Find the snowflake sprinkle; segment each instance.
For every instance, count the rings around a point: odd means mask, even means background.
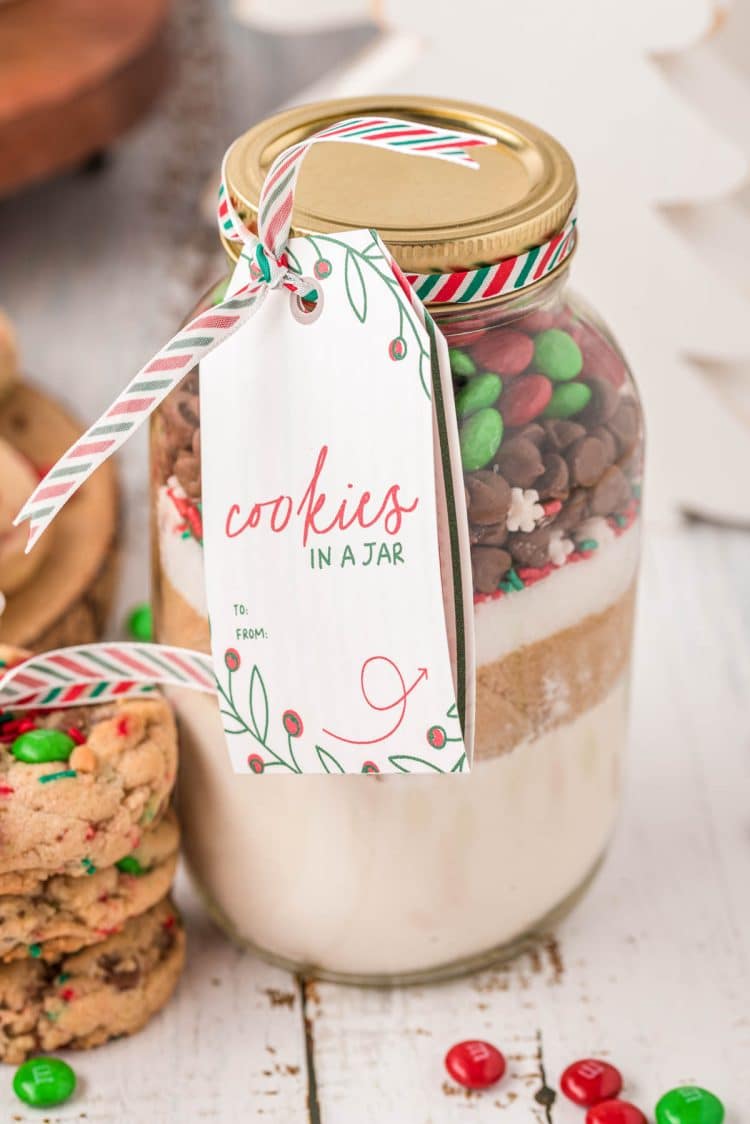
[[[553,530],[551,533],[548,550],[549,561],[558,568],[564,565],[568,557],[575,549],[574,544],[571,539],[565,536],[562,530],[558,529]]]
[[[544,509],[539,502],[539,496],[537,491],[533,489],[522,489],[514,486],[511,490],[511,501],[506,520],[507,531],[514,532],[521,531],[527,533],[533,531],[538,523],[543,519],[545,514]]]

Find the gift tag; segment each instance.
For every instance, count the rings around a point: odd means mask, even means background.
[[[364,230],[290,240],[287,255],[292,269],[315,280],[318,301],[312,304],[281,288],[268,290],[259,312],[200,364],[204,540],[208,605],[221,712],[234,770],[259,773],[463,772],[469,768],[473,721],[473,617],[467,523],[447,346],[374,232]],[[248,263],[241,258],[230,292],[248,280]]]

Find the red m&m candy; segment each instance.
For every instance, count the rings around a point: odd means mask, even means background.
[[[622,1078],[620,1072],[611,1064],[594,1059],[582,1059],[568,1066],[561,1076],[560,1087],[564,1094],[575,1103],[584,1107],[594,1106],[600,1102],[616,1098],[622,1089]]]
[[[552,384],[545,376],[535,373],[520,376],[513,380],[503,392],[499,404],[499,408],[506,426],[516,427],[528,424],[541,414],[548,405],[552,396]]]
[[[647,1124],[647,1119],[640,1109],[631,1103],[615,1099],[610,1099],[599,1103],[588,1109],[586,1116],[586,1124]]]
[[[500,329],[488,333],[477,340],[472,348],[472,356],[478,367],[509,378],[516,376],[525,370],[531,362],[534,354],[534,344],[531,338],[523,332],[512,329]]]
[[[445,1056],[445,1065],[453,1080],[470,1089],[483,1089],[495,1084],[503,1075],[507,1064],[502,1053],[491,1044],[480,1040],[467,1040],[453,1046]]]

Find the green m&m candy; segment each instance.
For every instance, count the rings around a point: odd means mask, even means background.
[[[583,357],[579,346],[568,333],[560,329],[553,328],[541,332],[536,336],[534,350],[534,367],[553,381],[562,382],[575,378],[581,371],[583,366]]]
[[[11,747],[11,752],[17,760],[27,763],[36,764],[59,761],[67,761],[75,745],[74,740],[64,732],[56,730],[37,729],[23,733],[16,738]]]
[[[449,348],[449,354],[450,364],[453,374],[460,376],[470,376],[476,373],[476,364],[469,354],[457,348]]]
[[[503,433],[503,421],[497,410],[490,406],[479,410],[468,417],[461,427],[459,437],[463,467],[465,471],[475,471],[482,468],[490,462],[501,444]]]
[[[51,1107],[61,1104],[70,1098],[76,1088],[76,1077],[74,1071],[66,1062],[54,1057],[38,1057],[26,1061],[19,1066],[13,1078],[13,1089],[18,1098],[32,1107]]]
[[[132,855],[127,855],[115,863],[115,866],[124,873],[139,877],[147,872],[136,856]]]
[[[152,611],[149,604],[144,603],[135,607],[129,615],[127,623],[128,632],[136,641],[149,642],[153,639],[153,626]]]
[[[550,401],[543,412],[543,416],[551,418],[569,418],[581,411],[589,402],[592,396],[592,392],[589,386],[582,382],[565,382],[555,386]]]
[[[455,396],[456,411],[459,417],[464,417],[481,409],[492,405],[497,401],[502,389],[502,379],[496,374],[489,371],[474,377]]]
[[[721,1124],[724,1119],[724,1108],[722,1102],[712,1093],[698,1086],[683,1086],[671,1090],[661,1097],[655,1108],[655,1116],[657,1124]]]

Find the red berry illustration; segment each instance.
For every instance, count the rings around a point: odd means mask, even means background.
[[[432,748],[439,749],[443,748],[446,744],[447,738],[446,732],[442,726],[434,725],[427,730],[427,739],[428,743]]]
[[[296,711],[289,709],[283,713],[282,720],[285,731],[292,737],[296,738],[301,736],[304,730],[302,719]]]
[[[331,261],[325,258],[321,258],[315,263],[314,270],[315,278],[322,279],[329,277],[332,271],[332,265]]]
[[[250,754],[247,759],[248,765],[251,771],[256,774],[261,774],[264,770],[264,762],[261,756],[257,754]]]
[[[391,359],[395,361],[403,360],[407,353],[407,346],[406,341],[401,335],[391,340],[388,347],[388,352]]]
[[[230,672],[234,672],[239,668],[241,661],[239,653],[235,648],[228,648],[225,653],[224,659],[227,667]]]
[[[376,763],[370,760],[368,760],[363,763],[361,770],[362,774],[367,774],[378,773],[380,772],[379,768]]]

